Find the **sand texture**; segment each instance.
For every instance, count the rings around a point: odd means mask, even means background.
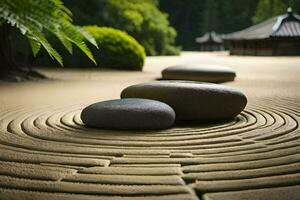
[[[102,70],[41,69],[51,80],[44,81],[19,83],[0,83],[0,200],[38,200],[42,199],[69,200],[156,200],[201,200],[275,200],[279,199],[300,200],[300,57],[231,57],[223,53],[196,53],[186,52],[178,57],[154,57],[148,58],[144,72],[133,72]],[[116,131],[91,129],[84,127],[80,118],[80,112],[87,105],[100,101],[119,98],[121,90],[131,85],[153,80],[160,77],[161,70],[169,66],[185,63],[214,64],[232,67],[237,73],[236,81],[224,84],[241,89],[248,98],[248,104],[245,110],[233,121],[218,124],[202,125],[177,126],[171,129],[159,131]]]

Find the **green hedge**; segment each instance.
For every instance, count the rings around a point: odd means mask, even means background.
[[[118,69],[125,70],[142,70],[144,63],[146,57],[144,48],[132,37],[125,32],[112,28],[107,27],[89,26],[83,26],[82,28],[88,32],[94,37],[98,44],[99,49],[90,45],[89,46],[92,52],[97,63],[98,67]],[[86,67],[95,67],[95,64],[91,61],[77,48],[73,48],[73,54],[71,55],[65,50],[63,48],[59,41],[56,41],[56,45],[63,58],[64,66],[69,67],[83,68]],[[45,52],[41,52],[36,60],[36,65],[41,66],[50,66],[57,65]]]
[[[93,53],[97,62],[99,66],[104,67],[119,69],[136,70],[142,70],[144,64],[145,56],[145,50],[135,39],[124,32],[116,29],[106,27],[88,26],[82,27],[91,34],[96,40],[99,45],[99,50],[93,50]],[[88,62],[91,64],[92,66],[92,62]]]

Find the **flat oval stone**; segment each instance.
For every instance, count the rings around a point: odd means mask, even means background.
[[[229,67],[212,65],[179,65],[177,66],[169,67],[162,71],[162,75],[163,79],[170,80],[181,80],[196,81],[207,82],[218,83],[232,81],[235,79],[236,75],[235,71]]]
[[[109,129],[125,129],[132,130],[163,129],[170,128],[174,124],[175,118],[175,112],[171,107],[164,103],[157,101],[145,99],[120,99],[118,100],[113,100],[96,103],[89,106],[83,109],[81,113],[81,118],[84,124],[91,127]]]
[[[232,119],[242,112],[247,103],[247,98],[243,93],[236,89],[226,86],[214,84],[186,81],[152,81],[154,82],[145,83],[131,86],[123,90],[121,94],[121,98],[144,98],[156,100],[163,102],[171,106],[175,111],[177,121],[186,120],[215,120]]]

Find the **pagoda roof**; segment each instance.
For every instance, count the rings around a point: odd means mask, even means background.
[[[195,39],[196,42],[201,44],[204,43],[209,42],[222,43],[223,41],[221,36],[216,33],[217,32],[211,31],[213,32],[208,32],[206,33],[202,36]]]
[[[247,40],[264,39],[271,38],[294,37],[300,37],[300,16],[294,13],[293,13],[291,9],[288,9],[288,13],[286,14],[274,17],[268,20],[240,31],[224,35],[221,37],[225,40]]]

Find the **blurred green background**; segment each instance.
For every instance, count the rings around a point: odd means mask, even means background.
[[[198,50],[198,46],[195,42],[195,38],[200,36],[209,31],[215,31],[218,33],[228,33],[240,30],[252,25],[263,21],[273,16],[285,14],[288,7],[292,7],[296,13],[300,13],[300,0],[196,0],[90,0],[86,1],[80,0],[63,0],[66,6],[73,12],[74,24],[81,26],[94,25],[101,27],[111,27],[125,32],[136,40],[144,49],[140,51],[141,57],[127,58],[124,53],[124,59],[138,59],[130,63],[139,63],[135,68],[140,70],[143,56],[143,51],[149,56],[170,55],[178,55],[181,50]],[[16,48],[17,59],[31,63],[33,61],[39,65],[51,65],[54,63],[45,52],[41,51],[36,61],[31,55],[31,51],[21,37],[15,36],[18,39],[14,40]],[[65,57],[66,64],[71,58],[73,64],[80,56],[71,57],[65,56],[66,53],[62,46],[53,38],[54,43],[59,52]],[[101,39],[99,43],[101,54]]]

